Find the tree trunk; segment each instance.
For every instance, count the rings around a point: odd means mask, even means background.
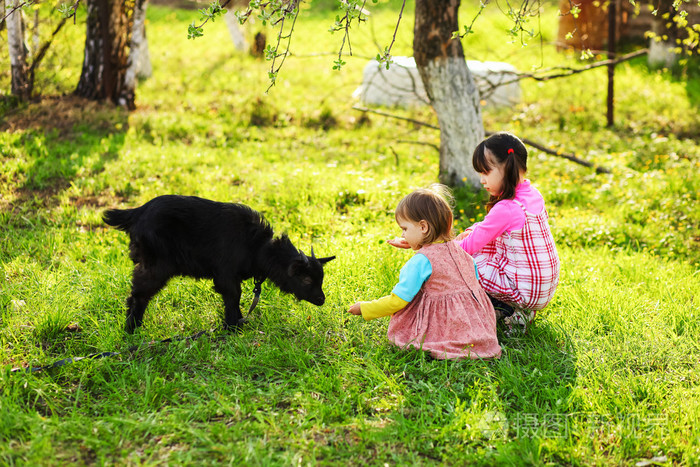
[[[11,93],[22,101],[27,101],[31,97],[32,89],[32,84],[29,78],[27,62],[27,50],[24,41],[24,27],[21,9],[15,9],[6,19],[8,42],[11,67]],[[6,0],[6,5],[7,11],[11,11],[15,2],[12,0]]]
[[[235,49],[240,52],[244,52],[248,50],[248,45],[242,28],[238,20],[235,15],[234,7],[230,6],[224,15],[224,19]]]
[[[460,39],[452,39],[452,33],[459,30],[458,19],[459,0],[416,0],[413,50],[415,61],[431,104],[437,115],[441,133],[439,181],[451,186],[467,184],[476,189],[480,188],[479,176],[472,167],[471,156],[476,145],[484,139],[484,132],[478,91],[467,65]]]
[[[147,0],[137,0],[134,9],[133,30],[131,40],[129,62],[125,77],[125,89],[128,94],[135,95],[136,83],[138,77],[144,79],[152,76],[152,71],[145,28],[146,10]]]
[[[654,34],[649,40],[649,51],[647,55],[648,64],[651,68],[670,67],[678,60],[675,51],[677,45],[676,41],[679,37],[679,30],[676,22],[671,19],[677,14],[673,1],[669,0],[660,0],[656,6],[658,12],[656,16],[652,18],[651,32]]]
[[[127,88],[125,81],[128,64],[128,48],[131,42],[131,34],[133,26],[133,8],[127,7],[127,0],[87,0],[87,26],[83,66],[80,79],[74,94],[93,100],[108,99],[117,104],[134,110],[134,91]]]
[[[143,80],[151,77],[153,73],[152,64],[150,58],[148,39],[145,28],[146,18],[146,8],[147,0],[143,0],[142,11],[142,15],[139,21],[141,25],[140,28],[139,33],[142,37],[139,45],[138,46],[138,58],[136,61],[136,77]],[[133,48],[134,42],[132,37],[132,48],[131,53],[135,53]]]

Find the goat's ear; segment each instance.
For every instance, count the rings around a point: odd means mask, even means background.
[[[328,262],[336,258],[334,257],[336,256],[332,256],[330,257],[318,258],[318,261],[323,265]]]

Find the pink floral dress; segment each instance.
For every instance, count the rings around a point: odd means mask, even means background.
[[[431,263],[432,274],[409,304],[391,317],[387,334],[390,341],[401,347],[412,346],[429,352],[435,359],[484,358],[500,357],[501,351],[496,335],[496,316],[491,302],[477,280],[472,259],[461,247],[451,241],[423,246],[417,253],[425,255]]]

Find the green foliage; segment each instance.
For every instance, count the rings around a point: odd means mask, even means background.
[[[72,5],[63,3],[58,6],[57,11],[65,18],[69,18],[76,14],[76,9],[75,5]]]
[[[198,27],[194,21],[188,25],[188,33],[187,35],[188,39],[193,39],[203,36],[203,25],[210,21],[214,22],[216,18],[226,13],[228,11],[221,7],[219,0],[215,0],[206,8],[199,10],[201,23]]]
[[[612,169],[612,174],[601,174],[530,148],[529,176],[545,197],[562,262],[561,282],[554,299],[524,337],[499,336],[505,355],[497,362],[445,362],[393,347],[386,339],[387,320],[364,322],[344,312],[353,301],[374,299],[390,291],[410,253],[388,247],[385,240],[399,234],[392,211],[403,194],[437,181],[439,135],[431,129],[352,110],[351,94],[361,78],[366,59],[380,53],[371,34],[358,34],[341,73],[332,72],[329,59],[310,55],[339,48],[338,38],[326,33],[335,13],[328,10],[303,10],[293,51],[273,92],[266,94],[268,65],[233,51],[223,22],[210,23],[205,38],[191,42],[181,33],[198,13],[150,5],[148,31],[155,76],[139,85],[136,112],[128,113],[101,104],[69,99],[47,99],[3,115],[0,155],[0,464],[262,464],[628,465],[664,458],[669,464],[693,465],[700,454],[699,422],[700,258],[698,77],[690,61],[683,80],[669,71],[649,71],[640,60],[617,67],[616,128],[605,128],[605,71],[594,71],[546,83],[522,82],[523,102],[510,110],[483,109],[487,130],[507,130]],[[131,271],[127,235],[104,226],[100,215],[106,208],[135,206],[163,193],[190,194],[251,205],[304,250],[338,257],[326,267],[324,307],[296,301],[267,283],[250,325],[237,335],[216,333],[198,340],[149,345],[151,341],[218,327],[223,306],[210,281],[176,278],[151,302],[142,331],[131,337],[121,331]],[[468,58],[510,61],[523,70],[578,62],[549,48],[509,46],[510,21],[487,8],[463,39]],[[44,94],[71,92],[81,61],[59,47],[40,76]],[[455,225],[461,230],[484,217],[485,194],[456,188]],[[120,356],[79,362],[43,373],[9,372],[15,366],[39,365],[110,349]],[[377,37],[391,38],[399,1],[370,16]],[[393,54],[410,55],[412,27],[409,20],[398,30]],[[396,114],[436,124],[430,109],[393,110]],[[67,50],[84,41],[81,24],[65,29]],[[479,7],[463,4],[463,24],[470,24]],[[544,43],[552,39],[554,20],[543,21]],[[245,283],[242,306],[253,300],[252,283]]]
[[[202,37],[203,35],[203,28],[199,26],[196,25],[194,21],[189,25],[188,26],[188,39],[194,39],[198,37]]]

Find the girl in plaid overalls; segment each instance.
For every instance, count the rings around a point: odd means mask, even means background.
[[[483,221],[475,223],[458,236],[456,242],[468,253],[473,256],[477,264],[480,283],[492,300],[497,311],[508,323],[527,324],[534,316],[535,312],[545,307],[551,301],[559,280],[560,263],[548,222],[548,216],[541,194],[524,178],[527,167],[527,150],[520,139],[506,131],[491,136],[479,144],[474,151],[472,162],[475,170],[481,175],[481,183],[491,196],[487,206],[487,214]]]

